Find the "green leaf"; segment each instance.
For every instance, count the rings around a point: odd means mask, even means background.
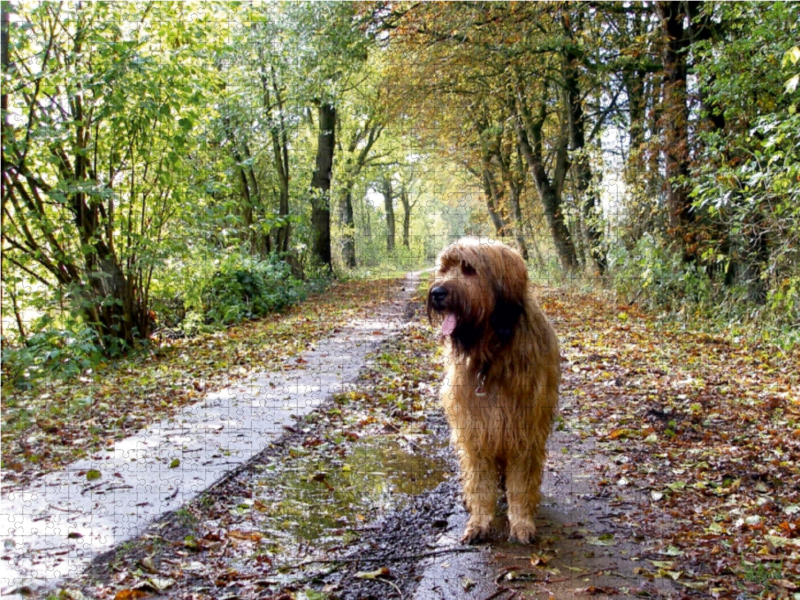
[[[606,533],[599,536],[586,536],[586,542],[591,545],[602,546],[612,546],[616,545],[616,541],[613,539],[615,534],[611,533]]]
[[[785,67],[790,63],[794,65],[800,61],[800,47],[795,46],[785,53],[782,62],[782,66]]]
[[[786,81],[785,86],[785,91],[788,93],[793,93],[797,88],[799,82],[800,84],[800,73],[792,77]]]

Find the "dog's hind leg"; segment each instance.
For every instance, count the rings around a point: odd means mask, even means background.
[[[531,542],[535,536],[536,532],[534,521],[534,516],[540,500],[540,488],[543,472],[544,452],[535,450],[511,460],[506,471],[507,483],[508,514],[510,526],[510,540],[526,544]]]

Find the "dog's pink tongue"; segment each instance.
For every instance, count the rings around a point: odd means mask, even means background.
[[[452,334],[457,324],[457,320],[455,316],[456,315],[448,314],[445,318],[442,323],[442,335],[447,336]]]

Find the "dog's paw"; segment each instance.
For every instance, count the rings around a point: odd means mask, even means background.
[[[487,539],[491,531],[490,524],[468,523],[460,540],[462,544],[473,544],[478,543]]]
[[[536,534],[536,528],[532,521],[519,521],[511,524],[509,540],[518,542],[522,544],[528,544],[532,542]]]

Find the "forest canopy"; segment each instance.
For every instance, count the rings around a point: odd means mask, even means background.
[[[800,341],[800,115],[800,4],[774,2],[390,2],[334,3],[148,2],[22,2],[2,2],[2,334],[4,374],[25,378],[41,370],[76,374],[103,357],[120,355],[155,334],[190,335],[282,309],[335,276],[376,274],[429,265],[444,243],[466,234],[500,238],[517,247],[540,281],[576,279],[615,290],[622,302],[716,323],[735,332],[760,332],[782,345]]]

